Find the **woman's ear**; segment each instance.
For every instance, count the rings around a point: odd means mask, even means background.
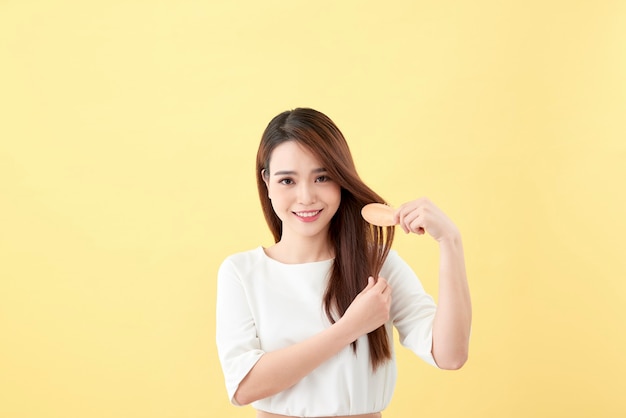
[[[268,192],[268,196],[270,199],[271,201],[271,197],[269,194],[269,172],[266,170],[268,169],[262,169],[260,174],[266,186],[267,192]]]

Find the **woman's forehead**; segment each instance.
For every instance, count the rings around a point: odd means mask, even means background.
[[[321,171],[323,168],[322,164],[315,154],[306,147],[296,141],[292,140],[283,143],[277,146],[271,153],[269,161],[269,167],[272,175],[278,171],[300,172]]]

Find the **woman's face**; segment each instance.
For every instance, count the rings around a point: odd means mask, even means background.
[[[326,170],[312,153],[297,142],[292,140],[283,143],[275,148],[271,155],[268,170],[263,177],[267,186],[273,209],[282,222],[282,239],[289,234],[289,238],[295,237],[308,238],[323,236],[327,235],[330,222],[339,207],[341,198],[341,188],[333,179],[329,178]]]

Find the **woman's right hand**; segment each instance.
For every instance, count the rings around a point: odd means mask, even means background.
[[[361,336],[375,330],[388,321],[390,316],[390,311],[392,290],[385,278],[379,278],[376,282],[373,277],[369,277],[367,286],[357,295],[344,314],[340,321],[344,323],[353,335],[355,340]]]

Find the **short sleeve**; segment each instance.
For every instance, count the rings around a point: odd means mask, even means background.
[[[216,339],[218,354],[225,379],[227,393],[232,404],[240,406],[233,397],[240,383],[264,353],[260,348],[260,344],[256,329],[255,323],[245,290],[239,272],[232,260],[226,259],[218,269],[218,278],[216,312]]]
[[[387,279],[392,289],[392,304],[390,313],[393,324],[398,331],[400,343],[412,351],[422,359],[433,366],[438,367],[432,354],[432,332],[435,313],[437,308],[433,298],[426,292],[418,278],[409,265],[395,251],[391,249],[380,275]]]

